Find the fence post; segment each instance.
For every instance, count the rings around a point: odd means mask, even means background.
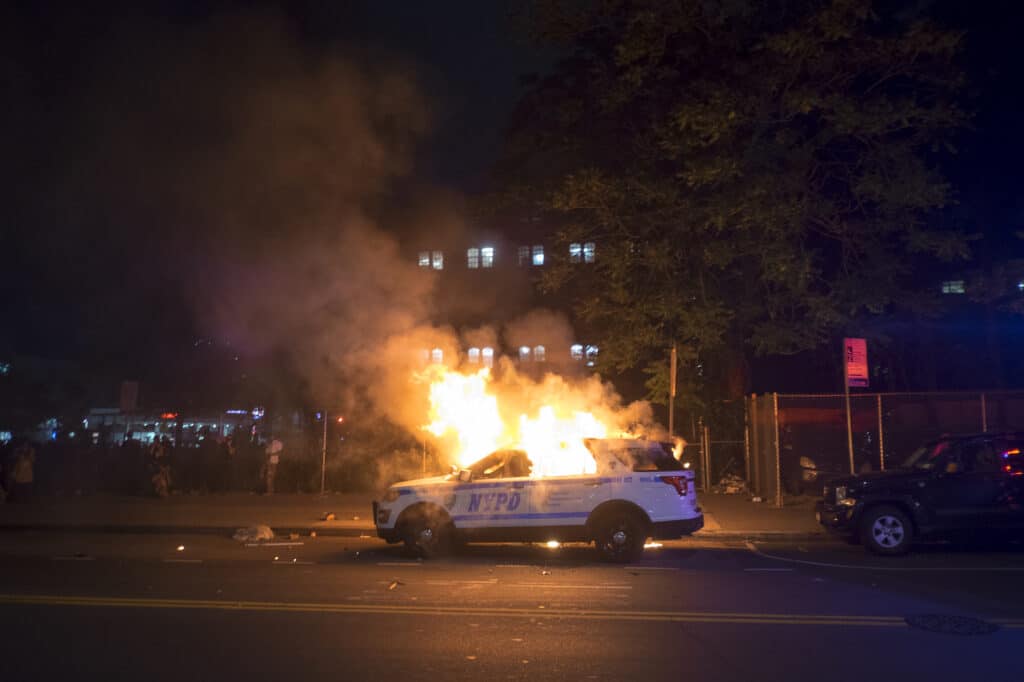
[[[779,426],[778,393],[773,393],[773,402],[775,454],[775,478],[776,506],[781,507],[783,506],[781,479],[780,444],[779,439]]]
[[[980,396],[981,400],[981,406],[982,428],[982,433],[987,433],[987,411],[986,394],[982,392]]]
[[[762,463],[763,459],[761,455],[759,430],[760,430],[760,412],[758,399],[756,393],[752,393],[751,398],[752,422],[751,426],[752,448],[753,457],[752,461],[751,476],[750,480],[748,481],[751,492],[757,495],[761,495],[760,482],[760,478]]]
[[[878,435],[880,462],[880,468],[883,472],[885,468],[884,438],[883,417],[882,397],[880,393],[877,396]]]
[[[750,403],[748,398],[744,396],[744,419],[745,423],[744,428],[744,478],[749,484],[750,478],[750,427],[751,423],[750,414]]]

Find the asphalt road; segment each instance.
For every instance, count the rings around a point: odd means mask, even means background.
[[[614,566],[595,562],[590,548],[513,545],[473,545],[457,556],[429,562],[415,560],[373,538],[282,538],[277,545],[248,547],[220,537],[9,532],[0,535],[0,680],[297,680],[426,679],[633,680],[1020,680],[1024,627],[1024,550],[1016,545],[965,548],[934,546],[903,559],[878,559],[839,542],[797,544],[694,540],[665,543],[634,565]],[[932,631],[959,627],[960,634]]]

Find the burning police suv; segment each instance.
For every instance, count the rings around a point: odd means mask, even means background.
[[[409,549],[425,558],[442,553],[455,541],[594,542],[600,555],[608,561],[627,562],[640,557],[647,538],[668,539],[689,535],[703,527],[703,515],[696,501],[693,472],[685,469],[664,444],[654,441],[626,439],[583,439],[597,466],[593,473],[536,477],[528,453],[521,450],[497,450],[468,467],[444,476],[402,482],[390,486],[382,500],[372,504],[378,536],[391,543],[404,542]]]

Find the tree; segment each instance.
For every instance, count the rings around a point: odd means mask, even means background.
[[[573,298],[580,323],[601,339],[601,364],[618,372],[641,366],[648,372],[651,397],[664,400],[668,386],[665,360],[669,346],[679,344],[696,392],[713,384],[734,395],[747,389],[748,363],[755,356],[795,353],[820,346],[860,316],[891,311],[914,284],[914,274],[931,260],[966,257],[966,237],[940,223],[937,212],[952,201],[952,190],[937,168],[967,116],[957,102],[964,79],[953,61],[962,36],[934,25],[918,13],[867,0],[607,0],[597,3],[537,0],[525,16],[535,37],[566,55],[547,75],[534,81],[514,116],[508,153],[499,170],[517,204],[547,217],[561,246],[543,285]],[[569,244],[595,243],[594,263],[575,262]]]

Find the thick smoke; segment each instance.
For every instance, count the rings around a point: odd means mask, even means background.
[[[271,13],[221,15],[189,29],[114,32],[107,55],[83,89],[78,146],[61,191],[67,205],[77,205],[112,243],[134,243],[131,263],[144,273],[143,279],[179,289],[192,306],[198,327],[214,338],[229,340],[247,358],[279,358],[307,381],[307,400],[344,409],[362,405],[415,434],[428,419],[427,387],[409,380],[424,365],[421,351],[438,348],[453,368],[465,347],[544,347],[547,358],[567,358],[574,334],[565,317],[545,310],[531,313],[502,328],[449,329],[433,327],[434,277],[399,249],[399,240],[429,229],[435,239],[456,241],[464,223],[453,207],[458,199],[419,188],[408,178],[415,162],[415,145],[429,130],[429,99],[417,89],[415,74],[401,62],[370,62],[298,40],[286,20]],[[526,376],[505,359],[495,369],[495,388],[508,421],[554,400],[563,407],[589,411],[617,429],[641,430],[653,423],[647,404],[624,405],[610,386],[593,377],[571,381],[554,375]]]

